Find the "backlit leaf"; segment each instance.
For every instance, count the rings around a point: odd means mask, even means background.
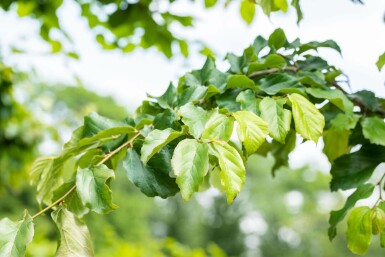
[[[385,146],[385,124],[384,119],[383,119],[376,117],[365,117],[362,121],[361,123],[364,137],[369,140],[372,144],[375,144]]]
[[[348,243],[348,247],[353,253],[357,254],[361,254],[361,255],[366,253],[369,247],[371,241],[372,235],[372,223],[370,217],[370,213],[371,209],[366,206],[361,206],[353,209],[349,216],[348,221],[348,225],[346,235]]]
[[[228,141],[230,138],[232,134],[233,129],[234,121],[232,117],[227,117],[226,115],[215,112],[214,112],[206,123],[205,128],[202,135],[202,139],[215,139],[219,140]]]
[[[260,103],[259,107],[261,111],[261,116],[263,120],[267,122],[270,136],[279,142],[284,144],[286,136],[290,130],[290,126],[292,117],[291,115],[291,111],[283,108],[283,103],[279,101],[276,101],[269,97],[265,97]]]
[[[226,143],[221,144],[217,143],[211,143],[210,146],[212,153],[218,158],[219,164],[220,170],[221,168],[220,176],[222,184],[225,188],[227,199],[228,204],[231,204],[237,195],[241,190],[245,181],[246,172],[244,164],[242,158],[238,152],[235,148]]]
[[[34,235],[34,227],[32,217],[25,210],[22,219],[18,221],[14,222],[7,218],[0,220],[0,256],[15,257],[23,257],[25,254],[27,244],[31,242]]]
[[[176,181],[181,191],[182,197],[185,201],[189,200],[193,193],[198,191],[200,186],[203,182],[203,178],[207,173],[209,168],[208,147],[206,143],[200,143],[194,139],[185,139],[179,143],[175,149],[171,162],[173,169],[174,173],[177,177]]]
[[[324,117],[314,105],[308,100],[304,97],[298,94],[292,94],[287,96],[292,104],[292,111],[294,119],[296,131],[304,138],[306,139],[313,140],[316,144],[320,136],[322,135],[325,123]]]
[[[168,128],[169,129],[161,130],[154,130],[149,133],[145,139],[141,151],[141,160],[145,163],[155,154],[163,147],[175,139],[181,136],[183,132],[176,131],[172,129]]]

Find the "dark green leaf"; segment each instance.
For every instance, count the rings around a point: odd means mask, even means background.
[[[176,102],[176,89],[171,83],[163,95],[159,97],[155,97],[148,95],[150,97],[156,99],[158,104],[163,108],[165,109],[174,107]]]
[[[69,194],[67,195],[63,204],[69,211],[73,213],[78,217],[82,217],[89,212],[88,208],[84,206],[78,195],[76,189]],[[65,183],[56,190],[54,191],[54,195],[52,201],[56,201],[70,191],[75,185],[75,180],[73,180],[70,182]]]
[[[165,198],[175,195],[179,190],[174,178],[169,177],[168,175],[155,169],[150,166],[145,166],[140,159],[140,157],[134,149],[129,149],[123,161],[123,168],[129,180],[133,183],[146,195],[150,197],[159,196]]]
[[[380,163],[384,161],[385,157],[385,147],[374,145],[363,145],[359,151],[350,154],[344,155],[339,158],[335,160],[334,164],[331,169],[332,178],[331,185],[331,190],[335,191],[339,189],[343,189],[344,190],[357,187],[368,179],[369,179],[372,174],[374,170]]]
[[[272,74],[268,76],[260,82],[260,88],[265,92],[270,95],[275,95],[278,93],[294,93],[303,94],[303,91],[301,91],[302,87],[295,77],[284,73],[282,74]]]
[[[354,99],[356,99],[364,103],[365,106],[368,107],[369,110],[374,111],[378,108],[379,104],[378,97],[377,99],[375,95],[373,92],[365,90],[361,90],[363,91],[354,92],[356,93],[349,95]],[[362,110],[365,111],[367,110]]]
[[[312,41],[308,43],[301,45],[297,53],[300,54],[309,50],[318,50],[318,48],[330,48],[335,50],[341,53],[341,49],[340,48],[336,42],[332,40],[328,40],[323,42]]]

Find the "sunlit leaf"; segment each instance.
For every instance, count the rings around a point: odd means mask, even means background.
[[[181,190],[182,198],[186,201],[190,198],[193,193],[198,191],[200,186],[203,182],[203,177],[207,174],[209,166],[208,150],[208,146],[204,143],[200,143],[194,139],[185,139],[179,143],[175,149],[171,162],[173,169],[174,173],[177,177],[176,181],[178,185]]]

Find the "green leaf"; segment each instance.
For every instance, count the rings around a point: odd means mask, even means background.
[[[384,120],[378,117],[365,117],[362,121],[361,123],[364,137],[369,140],[372,144],[375,144],[385,146],[385,124]]]
[[[165,109],[174,107],[177,99],[176,98],[176,89],[170,82],[170,84],[165,93],[162,95],[158,97],[154,97],[150,95],[147,95],[151,98],[152,98],[156,99],[158,104],[163,108]]]
[[[292,104],[292,109],[295,125],[296,131],[305,139],[312,140],[317,144],[319,137],[323,134],[323,130],[325,123],[324,117],[315,106],[304,97],[298,94],[292,94],[287,96]]]
[[[260,112],[259,108],[259,104],[261,100],[257,98],[252,90],[246,90],[241,92],[240,92],[236,99],[236,102],[239,102],[241,106],[241,110],[248,111],[250,111],[256,114],[259,114]]]
[[[245,182],[246,172],[244,164],[242,158],[238,152],[235,148],[226,143],[218,144],[220,143],[213,143],[209,145],[213,154],[213,155],[217,157],[219,162],[219,166],[221,170],[220,175],[222,184],[225,188],[227,199],[228,204],[231,204],[237,195],[241,190]]]
[[[95,135],[99,132],[106,129],[112,128],[113,127],[130,125],[125,121],[120,121],[107,118],[100,115],[94,112],[93,112],[86,116],[85,116],[84,120],[83,137],[91,137]]]
[[[179,95],[178,101],[178,105],[182,105],[186,104],[190,102],[201,100],[205,96],[207,89],[207,87],[205,86],[191,86],[187,88]]]
[[[328,235],[330,240],[331,240],[336,236],[337,232],[337,227],[338,223],[342,221],[347,214],[350,209],[354,207],[358,200],[365,199],[371,196],[374,190],[375,186],[371,184],[362,184],[348,197],[345,204],[343,208],[337,211],[332,211],[330,214],[329,222]]]
[[[265,137],[269,134],[268,126],[265,121],[253,113],[249,111],[239,111],[232,114],[236,120],[238,124],[237,133],[240,141],[244,144],[247,154],[250,155],[256,151],[265,141]]]
[[[385,52],[381,55],[380,55],[376,63],[376,67],[377,66],[379,71],[381,71],[383,67],[385,64]]]
[[[136,186],[146,195],[150,197],[159,196],[165,198],[175,195],[179,190],[174,178],[168,177],[167,171],[163,171],[160,169],[155,170],[152,166],[145,166],[140,159],[140,158],[136,151],[130,148],[127,152],[125,157],[122,162],[124,171],[129,180]],[[150,162],[154,160],[156,156],[156,154],[153,159]]]
[[[206,8],[210,8],[216,5],[217,1],[218,0],[205,0],[205,6]]]
[[[34,163],[31,171],[31,175],[33,184],[36,184],[37,190],[36,197],[39,203],[43,203],[48,204],[52,203],[51,199],[54,191],[62,184],[63,180],[61,175],[62,175],[64,165],[67,160],[59,157],[42,157],[37,159]]]
[[[82,217],[89,212],[89,209],[83,205],[82,201],[80,199],[76,190],[75,190],[66,196],[64,203],[63,201],[63,203],[66,208],[67,209],[78,217]],[[57,190],[54,191],[54,195],[52,199],[53,202],[57,200],[70,191],[75,185],[75,180],[71,180],[73,181],[62,184]]]
[[[290,126],[292,117],[291,115],[291,111],[287,110],[283,108],[283,102],[279,101],[276,101],[269,97],[265,97],[260,103],[259,107],[261,111],[261,116],[263,120],[267,122],[270,136],[279,142],[283,144],[285,141],[286,136],[290,130]]]
[[[326,99],[328,100],[339,108],[347,113],[353,113],[353,109],[354,105],[353,104],[343,92],[337,89],[333,90],[326,90],[319,88],[308,88],[307,87],[306,92],[313,96],[317,98]]]
[[[344,190],[357,187],[364,182],[369,179],[372,174],[374,170],[385,158],[385,147],[370,144],[368,145],[363,145],[360,150],[357,151],[350,154],[343,155],[334,161],[334,165],[332,166],[331,171],[332,178],[330,186],[332,191],[335,191],[339,189],[343,189]]]
[[[361,206],[353,209],[349,216],[348,221],[348,225],[347,229],[346,234],[348,245],[349,250],[356,254],[365,254],[367,251],[371,242],[372,234],[372,223],[370,217],[370,213],[371,209],[366,206]]]
[[[176,131],[172,129],[168,128],[169,129],[161,130],[154,130],[149,133],[145,139],[145,140],[141,149],[141,159],[143,163],[147,163],[150,158],[155,154],[163,147],[175,139],[181,136],[183,132]]]
[[[282,12],[287,12],[288,8],[288,5],[287,0],[274,0],[274,2],[275,6],[279,8]]]
[[[298,81],[296,77],[284,73],[282,74],[271,74],[269,75],[265,78],[261,80],[260,85],[261,90],[265,92],[270,95],[275,95],[278,93],[295,93],[304,94],[301,90],[302,86]]]
[[[51,215],[58,228],[60,235],[59,243],[55,257],[92,257],[94,256],[90,234],[86,225],[72,213],[63,207],[59,207],[58,209],[54,211]]]
[[[188,126],[189,129],[189,133],[195,137],[196,138],[200,138],[204,130],[206,124],[211,115],[211,113],[206,111],[202,108],[194,105],[195,104],[189,103],[180,108],[178,113],[182,116],[182,120],[184,124]]]
[[[268,45],[268,41],[264,38],[261,36],[257,36],[253,43],[253,49],[256,56],[258,56],[261,50],[267,46]]]
[[[303,19],[303,15],[299,2],[301,0],[292,0],[291,5],[296,9],[297,15],[297,23],[298,23]]]
[[[201,138],[203,139],[207,139],[211,140],[213,139],[222,140],[228,142],[232,134],[234,123],[234,121],[232,117],[228,117],[225,115],[217,113],[219,112],[214,112],[209,119],[206,124]]]
[[[86,169],[79,168],[77,172],[76,179],[76,186],[78,195],[84,205],[93,211],[100,214],[105,214],[113,210],[118,206],[112,203],[112,198],[111,191],[109,187],[110,180],[115,178],[114,172],[103,164],[98,166],[94,166],[90,168],[84,168]]]
[[[341,53],[341,49],[340,48],[336,42],[332,40],[328,40],[323,42],[312,41],[305,44],[301,45],[297,52],[299,54],[303,53],[310,50],[318,50],[318,48],[330,48],[335,50]]]
[[[254,3],[250,0],[242,0],[241,4],[240,9],[241,16],[246,23],[249,24],[252,22],[255,14],[255,3]]]
[[[381,208],[375,207],[373,208],[372,209],[370,215],[372,223],[372,234],[375,235],[382,233],[385,227],[385,213]]]
[[[339,130],[350,130],[355,128],[357,123],[361,116],[360,115],[352,114],[344,114],[340,113],[332,120],[331,121],[332,126],[336,129]]]
[[[279,28],[280,29],[276,29],[270,36],[268,40],[268,45],[272,48],[276,50],[277,50],[284,46],[286,42],[286,36],[283,30]]]
[[[16,222],[12,221],[7,218],[0,220],[0,256],[15,257],[23,257],[25,254],[26,246],[31,242],[34,235],[34,227],[32,218],[25,209],[22,219]]]
[[[381,232],[380,237],[380,244],[382,248],[385,248],[385,229]],[[383,211],[385,212],[385,202],[383,201],[379,203],[378,208],[379,208]]]
[[[249,64],[248,70],[248,74],[250,75],[254,72],[267,69],[274,68],[282,69],[286,67],[287,65],[286,61],[282,56],[275,54],[272,54],[268,55],[263,63],[257,62],[253,62]]]
[[[198,191],[200,186],[203,182],[204,177],[207,173],[209,168],[208,148],[207,144],[198,142],[194,139],[185,139],[178,144],[175,149],[171,162],[173,169],[174,173],[177,177],[176,181],[181,191],[182,197],[184,201],[189,200],[193,193]]]
[[[331,129],[324,131],[323,139],[324,141],[324,146],[323,151],[327,157],[331,164],[332,163],[333,163],[335,159],[336,159],[341,156],[350,152],[351,148],[349,145],[349,137],[352,133],[348,130],[340,130],[333,127]]]
[[[228,80],[226,88],[229,89],[235,88],[244,89],[251,89],[255,87],[255,85],[253,81],[246,76],[244,75],[232,75]]]
[[[378,99],[373,92],[366,90],[360,90],[362,91],[354,92],[356,93],[350,95],[350,97],[364,103],[365,107],[372,111],[376,111],[379,105],[379,103]]]

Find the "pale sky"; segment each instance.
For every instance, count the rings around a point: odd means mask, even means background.
[[[198,19],[194,28],[182,31],[176,27],[175,32],[192,40],[200,40],[206,43],[219,54],[217,59],[219,68],[226,71],[228,65],[221,60],[227,52],[239,53],[251,43],[257,35],[268,36],[275,28],[282,27],[290,41],[299,36],[303,41],[334,39],[342,48],[342,58],[337,52],[326,50],[319,52],[332,64],[342,69],[350,78],[353,91],[364,89],[375,91],[377,95],[385,97],[385,68],[380,74],[375,65],[378,56],[385,51],[385,24],[383,20],[385,5],[385,0],[366,0],[365,6],[354,4],[349,0],[301,0],[304,19],[298,27],[293,9],[287,14],[275,14],[269,19],[258,9],[257,18],[249,27],[241,20],[237,4],[232,4],[226,9],[219,7],[208,10],[202,9],[203,1],[196,1],[195,5],[186,0],[174,2],[172,7],[177,13],[194,15]],[[103,51],[95,42],[84,20],[78,17],[81,10],[70,1],[66,0],[64,7],[58,12],[63,26],[73,38],[81,59],[77,61],[66,59],[59,55],[40,55],[46,48],[38,36],[38,27],[35,21],[27,19],[22,20],[13,14],[0,12],[0,45],[13,44],[30,49],[30,54],[17,56],[6,56],[6,61],[25,70],[35,69],[42,78],[49,81],[72,82],[74,73],[80,77],[88,88],[101,94],[112,95],[120,102],[132,110],[146,98],[146,91],[152,95],[162,95],[171,80],[176,82],[179,77],[189,70],[201,67],[205,58],[193,51],[187,60],[177,56],[169,61],[155,50],[140,50],[133,53],[124,55],[117,51]],[[309,142],[301,145],[291,156],[291,165],[298,166],[309,163],[317,165],[326,172],[330,167],[325,157],[319,156],[320,144],[316,151],[314,143]]]
[[[217,59],[220,68],[224,70],[228,67],[222,60],[226,52],[241,53],[253,40],[258,35],[268,36],[275,28],[282,27],[290,40],[300,36],[303,41],[334,39],[342,47],[343,57],[332,51],[321,51],[324,57],[348,74],[350,78],[353,90],[367,89],[374,90],[379,96],[385,96],[385,70],[380,73],[375,66],[376,59],[385,49],[385,24],[383,20],[385,9],[385,1],[367,0],[365,5],[354,4],[348,0],[301,0],[305,19],[297,27],[294,9],[287,14],[275,14],[269,19],[258,9],[257,18],[249,27],[241,20],[237,4],[232,4],[226,9],[220,7],[208,10],[202,8],[202,0],[193,5],[188,0],[176,1],[172,8],[177,12],[183,14],[191,14],[198,17],[195,28],[182,31],[178,28],[174,28],[177,33],[193,40],[200,40],[206,43],[219,54]],[[21,46],[27,46],[34,54],[8,57],[7,61],[27,70],[33,68],[44,78],[51,81],[70,81],[76,73],[84,82],[87,87],[100,93],[114,96],[126,106],[136,107],[146,98],[145,92],[159,96],[167,87],[170,81],[176,81],[179,76],[192,69],[201,67],[205,58],[192,51],[189,60],[178,57],[168,60],[153,49],[144,51],[140,50],[133,53],[124,55],[117,51],[103,51],[94,41],[92,34],[88,29],[84,20],[78,17],[80,10],[70,1],[66,0],[64,6],[59,12],[63,27],[69,32],[74,39],[76,48],[81,57],[80,61],[68,60],[59,55],[52,56],[36,54],[46,49],[38,37],[37,24],[29,19],[22,20],[11,14],[0,13],[0,44],[15,43]]]

